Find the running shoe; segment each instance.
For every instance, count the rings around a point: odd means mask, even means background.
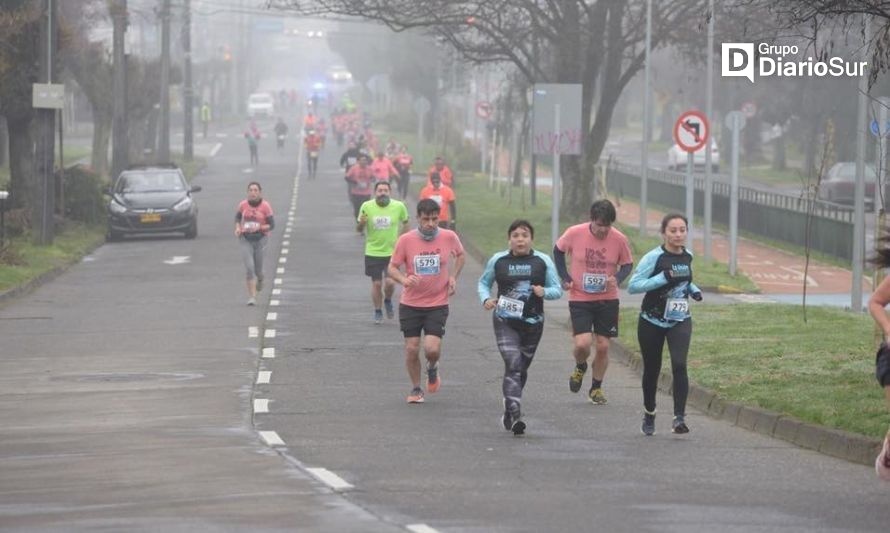
[[[513,421],[512,416],[508,409],[506,407],[506,399],[502,399],[502,404],[504,408],[504,412],[501,419],[502,424],[505,430],[510,431],[512,428]]]
[[[650,414],[650,413],[644,411],[643,419],[642,423],[641,428],[642,433],[647,436],[653,436],[655,433],[655,413]]]
[[[569,387],[571,392],[576,393],[579,391],[582,385],[583,378],[587,368],[586,363],[584,366],[576,365],[570,377],[569,382]]]
[[[409,394],[406,399],[407,403],[417,404],[418,403],[424,403],[424,393],[420,387],[415,387]]]
[[[383,315],[382,310],[378,309],[374,311],[374,324],[378,325],[382,324],[383,320]]]
[[[261,291],[263,286],[263,279],[261,278],[257,278],[256,284],[256,288],[257,292]]]
[[[512,423],[511,429],[514,435],[515,436],[519,436],[524,434],[526,427],[525,422],[520,418],[516,418]]]
[[[676,434],[684,434],[689,433],[689,429],[684,420],[684,416],[678,415],[673,418],[672,425],[672,432]]]
[[[255,306],[256,304],[256,300],[254,297],[250,297],[247,301],[247,305],[250,306]]]
[[[603,388],[592,388],[589,392],[588,398],[591,403],[597,405],[604,405],[608,402],[602,389]]]
[[[428,378],[427,391],[430,393],[435,393],[440,389],[441,381],[438,370],[437,364],[435,367],[428,368],[427,371]]]
[[[389,319],[393,319],[395,314],[393,304],[391,300],[384,300],[384,304],[386,313],[386,317]]]

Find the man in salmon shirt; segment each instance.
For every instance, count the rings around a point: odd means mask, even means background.
[[[441,344],[449,311],[449,296],[455,293],[456,281],[464,265],[465,257],[462,245],[456,233],[438,226],[440,207],[434,200],[427,199],[417,202],[418,230],[404,233],[397,241],[388,269],[389,276],[404,287],[400,299],[399,314],[400,326],[405,339],[406,368],[412,383],[412,389],[406,399],[408,403],[424,403],[424,393],[421,387],[421,365],[420,360],[421,334],[425,333],[423,340],[424,355],[427,361],[427,392],[434,393],[440,389],[441,381],[438,365],[441,353]]]
[[[449,187],[454,187],[453,180],[453,174],[450,168],[445,164],[444,160],[440,155],[434,159],[434,164],[428,171],[428,185],[430,182],[430,178],[433,172],[438,172],[443,184]]]
[[[609,200],[603,199],[593,203],[590,209],[590,222],[570,226],[557,241],[553,251],[556,268],[563,281],[563,288],[569,292],[569,307],[572,323],[574,344],[573,353],[576,365],[570,377],[569,386],[571,392],[579,392],[587,368],[594,337],[596,341],[592,372],[592,385],[587,398],[593,403],[600,405],[607,403],[601,387],[608,364],[609,339],[618,336],[618,320],[619,312],[618,287],[631,272],[633,264],[628,238],[612,225],[616,219],[616,209]],[[571,272],[566,268],[566,254],[571,255]]]
[[[368,163],[369,159],[367,155],[363,154],[358,157],[358,164],[351,167],[344,178],[349,184],[349,191],[350,197],[354,210],[354,218],[358,218],[361,205],[370,199],[373,191],[374,178]]]
[[[390,182],[394,181],[398,182],[399,178],[399,173],[390,160],[385,155],[384,151],[377,151],[375,160],[369,165],[374,176],[375,182],[385,181]]]

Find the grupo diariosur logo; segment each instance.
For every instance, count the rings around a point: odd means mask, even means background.
[[[755,51],[755,43],[722,43],[721,72],[723,77],[747,77],[753,84],[756,72],[758,77],[859,77],[867,74],[867,61],[851,61],[839,56],[834,56],[824,60],[815,60],[811,57],[800,58],[797,45],[771,45],[767,43],[758,43]]]

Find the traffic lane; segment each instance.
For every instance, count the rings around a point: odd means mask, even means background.
[[[279,355],[267,364],[274,369],[272,384],[259,386],[257,394],[272,399],[270,414],[257,415],[258,427],[277,430],[288,444],[288,454],[305,464],[329,469],[356,487],[345,496],[379,515],[423,521],[440,530],[495,529],[514,531],[569,530],[589,524],[592,513],[598,525],[625,530],[672,529],[711,531],[717,528],[812,530],[882,530],[888,513],[874,513],[881,502],[871,470],[820,455],[691,413],[692,435],[684,438],[669,435],[670,399],[662,395],[657,437],[648,440],[639,434],[641,396],[638,377],[622,365],[613,364],[605,385],[611,403],[603,408],[592,407],[581,394],[567,394],[565,381],[572,367],[564,301],[548,302],[549,324],[532,368],[522,407],[530,428],[525,438],[515,438],[500,427],[502,361],[496,349],[489,314],[481,310],[475,297],[475,282],[482,268],[470,261],[453,300],[441,363],[442,389],[421,405],[406,405],[404,398],[410,387],[404,367],[403,342],[395,319],[373,326],[367,279],[362,275],[362,240],[352,233],[351,213],[339,184],[328,171],[317,182],[301,184],[294,238],[302,251],[285,274],[274,343]]]
[[[143,530],[235,527],[261,530],[377,527],[380,521],[321,491],[317,484],[259,443],[250,424],[249,400],[257,356],[257,339],[248,339],[247,326],[258,322],[259,312],[243,305],[243,269],[232,232],[233,208],[243,195],[242,178],[222,161],[194,181],[225,201],[202,201],[202,231],[197,240],[133,239],[99,248],[91,257],[48,285],[0,309],[0,350],[4,355],[0,377],[0,471],[3,525],[24,529],[86,529],[104,527]],[[267,183],[271,192],[288,197],[288,174]],[[189,256],[189,262],[169,265],[162,262],[172,255]]]

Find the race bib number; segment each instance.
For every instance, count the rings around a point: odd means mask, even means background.
[[[689,304],[687,299],[683,298],[667,298],[664,316],[666,320],[677,321],[682,321],[687,318],[689,309]]]
[[[583,292],[593,294],[606,292],[606,284],[607,276],[603,274],[584,273],[582,277]]]
[[[373,222],[374,228],[379,230],[391,228],[391,217],[387,216],[375,216]]]
[[[422,276],[432,276],[440,274],[440,255],[423,255],[414,257],[414,268],[415,274]]]
[[[350,166],[354,165],[356,162],[356,158],[354,157],[348,157],[347,160],[347,164]]]
[[[316,151],[311,151],[309,154],[310,158],[317,158],[318,156],[318,152]]]
[[[430,196],[430,199],[434,200],[441,208],[443,201],[443,200],[441,195],[434,195]]]
[[[524,307],[524,302],[520,300],[511,298],[504,296],[500,296],[497,303],[497,310],[496,312],[498,317],[506,319],[522,319]]]
[[[260,223],[255,221],[246,221],[242,223],[242,231],[247,233],[251,233],[259,231],[260,227]]]

